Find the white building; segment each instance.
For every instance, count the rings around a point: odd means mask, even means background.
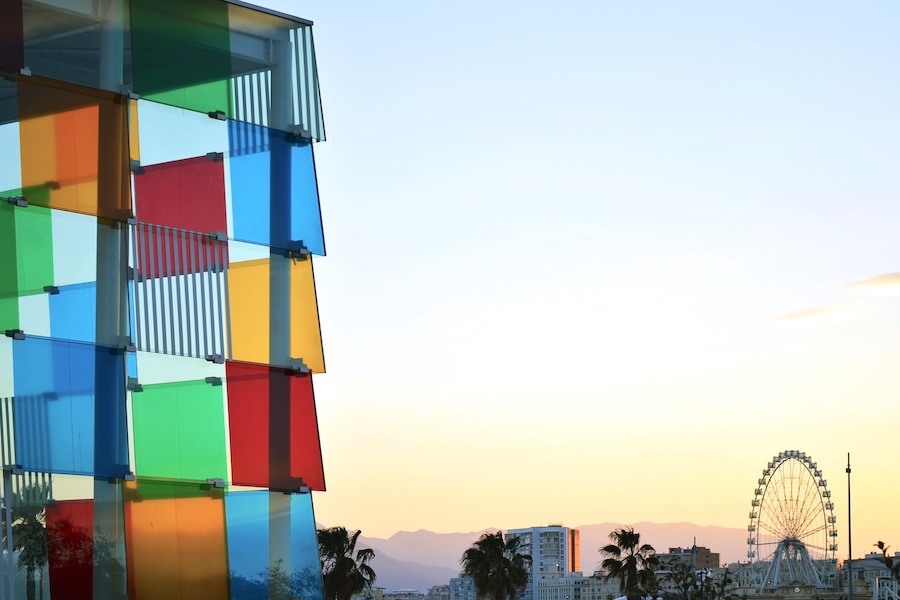
[[[508,530],[507,535],[518,536],[520,540],[519,553],[532,555],[532,562],[528,585],[520,596],[520,600],[535,600],[539,598],[538,589],[540,581],[546,579],[557,579],[568,574],[580,572],[580,544],[579,531],[558,525]]]
[[[478,600],[473,578],[471,577],[457,577],[451,579],[449,583],[449,596],[450,600]]]

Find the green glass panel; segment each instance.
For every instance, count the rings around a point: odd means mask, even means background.
[[[54,285],[51,216],[50,209],[36,206],[18,207],[15,213],[16,238],[18,242],[17,262],[18,272],[18,287],[20,295],[44,293],[44,286]]]
[[[229,117],[233,116],[233,111],[229,89],[229,82],[222,80],[178,89],[146,96],[145,99],[159,103],[201,112],[208,112],[221,111]]]
[[[142,391],[133,393],[134,451],[135,472],[139,476],[203,481],[213,478],[226,479],[226,463],[223,388],[201,381],[144,385]]]
[[[186,108],[206,112],[220,110],[225,111],[228,97],[226,81],[231,77],[231,54],[227,3],[216,0],[195,0],[191,2],[180,0],[133,0],[131,6],[133,66],[135,91],[144,97]],[[218,99],[209,94],[224,92]]]
[[[44,293],[44,286],[53,285],[53,257],[50,209],[34,206],[16,207],[0,199],[0,285],[0,330],[20,328],[19,296]],[[0,191],[0,198],[22,195],[22,190]]]
[[[0,201],[0,331],[19,328],[18,293],[18,273],[16,259],[16,241],[15,214],[16,208],[4,201]],[[1,196],[14,195],[6,191]]]

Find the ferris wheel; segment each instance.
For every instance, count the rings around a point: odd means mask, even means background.
[[[772,589],[798,581],[819,587],[827,587],[834,584],[836,568],[837,532],[830,491],[816,463],[804,451],[786,450],[773,457],[762,474],[754,493],[748,528],[748,560],[759,565],[759,584],[762,589]]]

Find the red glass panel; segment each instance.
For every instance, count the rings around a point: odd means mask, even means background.
[[[135,204],[136,216],[139,221],[205,233],[219,232],[227,234],[227,223],[225,205],[225,182],[223,160],[199,157],[143,167],[142,172],[135,175]]]
[[[51,591],[55,594],[59,591],[64,593],[68,600],[91,600],[93,587],[93,526],[93,500],[89,499],[78,500],[58,501],[48,504],[45,510],[46,518],[48,562]]]
[[[311,376],[302,377],[283,369],[242,363],[226,362],[231,448],[232,479],[235,484],[256,486],[282,490],[294,490],[303,484],[316,491],[324,491],[324,477],[312,385]]]

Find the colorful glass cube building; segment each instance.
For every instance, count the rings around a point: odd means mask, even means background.
[[[314,256],[325,255],[313,150],[324,135],[311,22],[232,0],[0,0],[0,459],[3,467],[1,599],[113,599],[322,598],[311,490],[325,490],[312,381],[324,368],[313,268]]]

